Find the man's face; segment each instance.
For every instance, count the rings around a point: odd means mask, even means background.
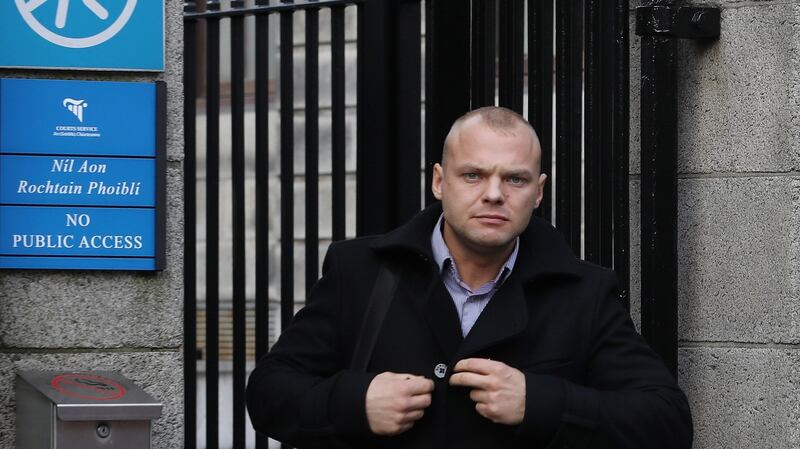
[[[490,254],[508,251],[514,240],[528,225],[532,212],[540,203],[546,175],[539,173],[540,149],[530,130],[521,124],[512,129],[497,132],[483,124],[479,118],[474,117],[467,120],[448,140],[448,153],[442,165],[434,165],[432,188],[435,197],[442,202],[445,221],[445,238],[451,251],[465,250],[472,253]]]

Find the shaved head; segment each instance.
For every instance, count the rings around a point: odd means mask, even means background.
[[[443,237],[455,260],[505,260],[511,253],[515,240],[526,228],[534,210],[541,203],[547,176],[540,169],[541,150],[535,132],[523,117],[508,109],[497,107],[485,107],[466,114],[454,123],[447,137],[441,164],[434,164],[431,188],[435,198],[441,201],[443,213]]]
[[[442,166],[446,163],[452,148],[458,139],[460,130],[466,125],[477,123],[481,123],[496,133],[507,136],[514,136],[519,132],[530,132],[533,138],[533,143],[541,152],[541,147],[536,132],[526,119],[516,112],[507,108],[495,106],[486,106],[468,112],[457,119],[452,125],[444,143],[442,158]]]

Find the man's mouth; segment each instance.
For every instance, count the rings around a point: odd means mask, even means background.
[[[503,215],[493,214],[482,214],[474,217],[482,222],[492,224],[497,224],[509,221],[507,217]]]

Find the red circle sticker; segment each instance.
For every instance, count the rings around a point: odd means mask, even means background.
[[[119,399],[125,396],[126,392],[125,388],[116,381],[99,376],[87,374],[75,373],[71,374],[64,374],[55,376],[51,382],[51,386],[57,391],[65,396],[82,399],[102,401]]]

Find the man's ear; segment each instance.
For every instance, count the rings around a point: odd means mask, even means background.
[[[439,163],[435,163],[433,167],[432,182],[431,186],[432,192],[434,196],[437,200],[441,200],[442,198],[443,169],[443,167]]]
[[[538,208],[543,198],[543,193],[547,178],[547,174],[540,174],[540,175],[537,181],[538,187],[538,194],[535,203],[535,208]]]

